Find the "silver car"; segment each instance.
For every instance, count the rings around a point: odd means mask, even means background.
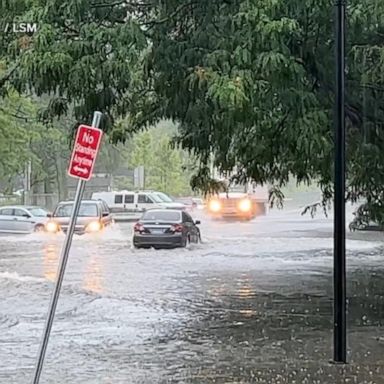
[[[113,223],[113,221],[110,210],[105,202],[101,200],[83,200],[81,203],[75,227],[75,233],[80,234],[95,232],[99,232]],[[58,204],[51,218],[47,224],[46,229],[48,232],[55,233],[63,231],[65,234],[68,228],[74,202],[72,201],[66,201]]]
[[[5,233],[30,233],[36,231],[42,231],[45,229],[45,225],[49,219],[49,212],[43,208],[36,206],[4,206],[0,208],[0,232]]]

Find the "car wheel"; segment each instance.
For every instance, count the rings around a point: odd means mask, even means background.
[[[184,238],[183,236],[181,243],[181,247],[184,248],[186,247],[188,243],[188,239],[186,235]]]
[[[37,224],[34,228],[34,232],[40,232],[44,231],[45,228],[44,225],[40,224]]]

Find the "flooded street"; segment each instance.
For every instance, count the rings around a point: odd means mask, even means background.
[[[75,236],[46,357],[41,383],[121,384],[126,383],[280,383],[332,384],[337,383],[384,383],[384,336],[382,324],[384,320],[384,234],[370,232],[348,233],[347,250],[348,280],[348,322],[349,364],[345,367],[329,364],[332,357],[333,238],[331,218],[302,216],[296,210],[272,212],[249,223],[211,221],[203,215],[201,227],[203,243],[176,250],[134,250],[131,246],[131,223],[119,224],[100,235]],[[33,234],[24,236],[1,236],[0,242],[0,383],[30,383],[54,282],[63,236]]]

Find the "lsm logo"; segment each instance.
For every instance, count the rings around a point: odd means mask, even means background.
[[[12,23],[6,23],[5,27],[4,32],[23,33],[28,33],[32,34],[36,32],[37,32],[38,28],[37,23],[28,23],[30,22],[24,23],[18,22],[14,22]]]

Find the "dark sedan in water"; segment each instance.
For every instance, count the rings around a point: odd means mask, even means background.
[[[200,231],[198,227],[199,221],[194,221],[188,213],[183,211],[172,209],[152,209],[146,211],[134,226],[133,242],[134,248],[148,248],[152,247],[156,248],[167,247],[184,247],[189,243],[198,243],[201,239]]]

